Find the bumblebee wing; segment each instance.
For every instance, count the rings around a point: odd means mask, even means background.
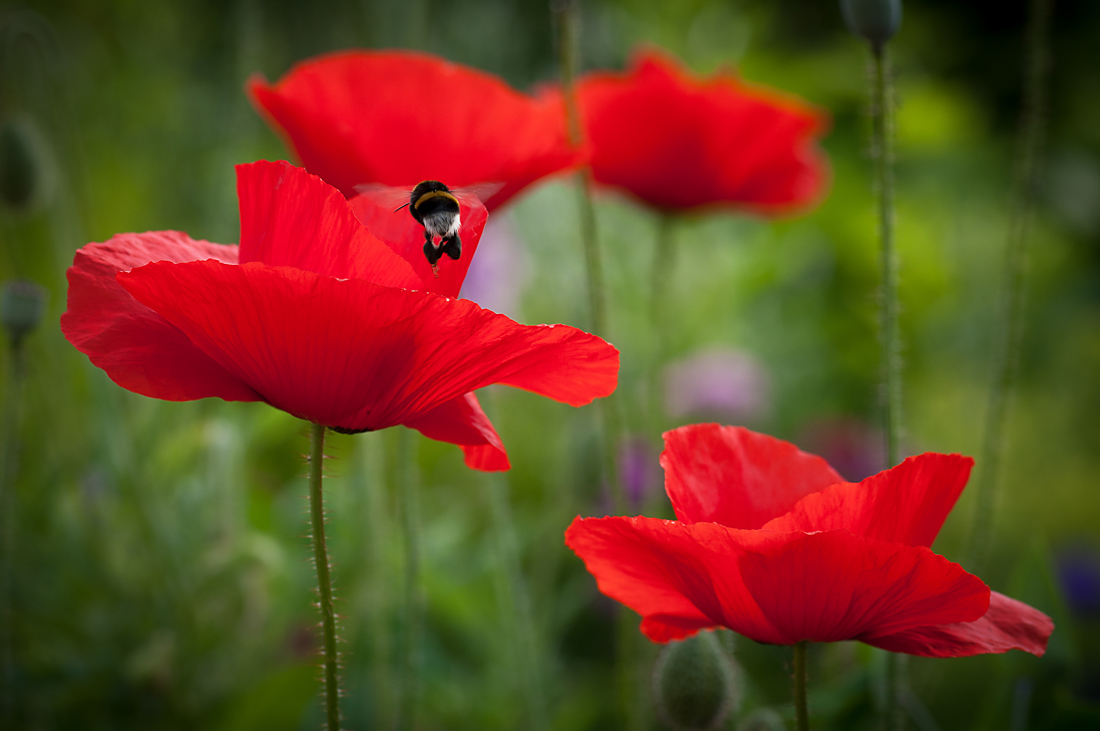
[[[365,196],[381,207],[393,210],[410,204],[411,187],[404,187],[387,186],[377,183],[368,183],[355,186],[356,194]]]
[[[504,183],[495,182],[491,183],[479,183],[468,186],[464,186],[451,191],[460,202],[470,205],[475,200],[482,204],[498,192],[504,187]]]

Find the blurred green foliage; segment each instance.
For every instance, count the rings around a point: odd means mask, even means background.
[[[0,279],[30,277],[51,290],[47,321],[26,341],[26,380],[16,379],[4,344],[5,410],[21,403],[12,513],[14,728],[308,730],[319,727],[313,578],[305,537],[304,424],[261,404],[160,403],[123,391],[65,342],[56,324],[65,304],[65,272],[75,248],[118,232],[176,228],[216,242],[237,240],[233,163],[287,155],[246,102],[241,85],[255,71],[274,79],[308,55],[351,46],[422,48],[497,73],[521,88],[555,78],[554,39],[547,4],[517,0],[304,3],[40,0],[0,11],[0,122],[28,129],[44,186],[34,204],[0,213]],[[829,197],[811,214],[776,224],[725,213],[676,222],[681,255],[670,288],[673,359],[719,344],[755,355],[770,376],[771,407],[748,425],[807,445],[813,425],[877,421],[876,257],[866,144],[865,48],[845,32],[835,3],[798,0],[593,0],[583,3],[582,65],[621,67],[639,42],[663,45],[701,73],[733,63],[747,79],[794,92],[832,112],[834,129],[825,141],[835,175]],[[1022,380],[1013,409],[1007,474],[988,583],[1052,614],[1058,625],[1048,655],[910,661],[913,726],[923,729],[1073,729],[1100,726],[1100,605],[1083,603],[1059,563],[1071,549],[1097,560],[1100,541],[1100,71],[1100,5],[1067,0],[1056,6],[1049,160],[1035,233]],[[494,389],[485,401],[515,465],[504,477],[466,471],[457,448],[416,438],[423,530],[422,587],[427,603],[419,729],[615,728],[614,608],[561,541],[570,518],[603,510],[591,414],[516,391]],[[989,352],[1000,283],[1008,185],[1019,99],[1024,2],[910,2],[894,47],[899,87],[898,178],[908,450],[977,452],[988,386]],[[346,729],[386,728],[392,712],[402,557],[394,493],[395,434],[331,437],[326,488],[343,646]],[[659,447],[659,427],[643,408],[656,346],[647,317],[649,268],[657,222],[650,213],[608,194],[597,203],[612,303],[611,339],[623,350],[622,398],[633,431]],[[517,316],[525,322],[583,322],[583,275],[573,193],[559,180],[533,191],[507,212],[525,249],[528,281]],[[872,728],[882,697],[882,655],[846,642],[811,650],[811,704],[816,728]],[[789,720],[790,651],[726,636],[738,663],[742,717],[768,706]],[[965,494],[936,547],[951,558],[960,556],[972,509]],[[670,515],[662,497],[638,510]]]

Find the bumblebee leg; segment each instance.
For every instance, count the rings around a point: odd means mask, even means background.
[[[461,241],[459,235],[456,233],[442,244],[440,248],[442,252],[447,254],[452,260],[458,260],[461,255]]]
[[[436,248],[432,243],[429,236],[429,240],[425,242],[423,250],[426,257],[430,265],[435,266],[442,254],[441,248]]]

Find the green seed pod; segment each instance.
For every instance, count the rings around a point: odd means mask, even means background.
[[[902,0],[840,0],[840,7],[846,24],[852,33],[869,41],[873,46],[880,47],[898,32],[902,19]]]
[[[4,120],[0,125],[0,200],[8,209],[23,212],[36,208],[45,202],[48,195],[50,174],[48,158],[44,141],[29,118],[18,116]]]
[[[0,286],[0,323],[8,331],[13,343],[17,344],[38,325],[45,311],[48,293],[44,288],[28,280],[11,280]]]
[[[775,710],[766,707],[758,709],[745,717],[740,722],[737,727],[737,731],[786,731],[786,726],[782,718]]]
[[[720,726],[734,709],[739,699],[735,683],[735,669],[713,634],[705,631],[683,641],[671,643],[663,649],[654,669],[654,695],[658,714],[667,725],[676,731],[702,731]]]

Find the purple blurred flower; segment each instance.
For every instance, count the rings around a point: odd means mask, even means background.
[[[643,436],[627,436],[620,441],[617,455],[618,463],[619,477],[627,498],[634,507],[638,508],[644,505],[653,494],[662,486],[663,474],[659,462],[659,454]]]
[[[707,415],[729,423],[749,421],[766,415],[770,409],[770,378],[761,363],[751,354],[737,349],[720,347],[704,350],[667,366],[665,374],[665,404],[668,415],[677,419],[691,415]]]
[[[1074,613],[1081,615],[1093,615],[1100,614],[1100,555],[1095,548],[1084,546],[1076,546],[1059,553],[1056,559],[1057,574],[1067,604]]]
[[[881,431],[853,417],[840,416],[819,419],[805,426],[796,442],[804,450],[823,457],[847,480],[857,482],[882,470],[885,466],[885,442]]]
[[[471,263],[460,294],[462,298],[471,300],[484,308],[517,319],[523,291],[528,281],[527,256],[512,217],[506,214],[491,216],[486,225],[475,256]]]

